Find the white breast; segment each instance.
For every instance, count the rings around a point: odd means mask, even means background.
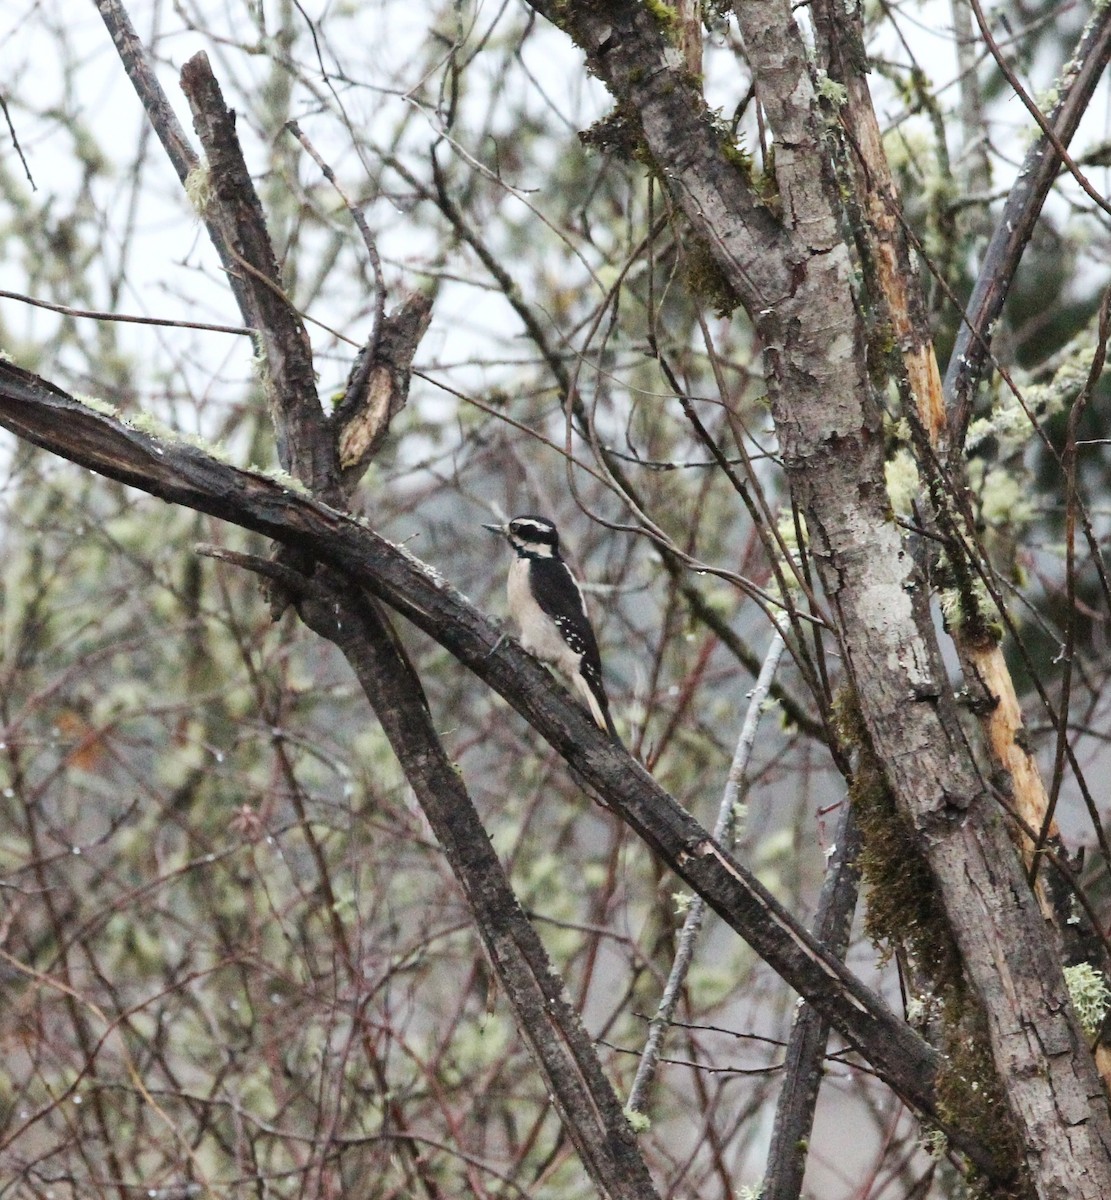
[[[570,650],[554,624],[533,598],[528,585],[528,561],[523,559],[514,559],[509,569],[507,589],[509,610],[520,626],[520,640],[523,647],[544,661],[554,665],[570,678],[575,678],[581,656]]]

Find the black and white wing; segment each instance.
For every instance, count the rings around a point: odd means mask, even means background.
[[[598,644],[589,619],[584,598],[577,581],[565,562],[557,557],[533,559],[531,569],[535,585],[533,593],[542,610],[553,620],[572,653],[581,656],[575,681],[579,686],[597,724],[613,737],[617,736],[610,712],[602,677],[602,668]]]

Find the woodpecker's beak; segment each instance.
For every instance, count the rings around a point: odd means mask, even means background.
[[[503,536],[507,536],[507,530],[506,526],[495,524],[485,524],[484,522],[483,527],[493,532]]]

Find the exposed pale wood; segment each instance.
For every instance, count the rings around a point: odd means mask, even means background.
[[[758,206],[727,159],[697,93],[677,70],[655,20],[631,0],[615,0],[602,10],[583,0],[543,8],[584,50],[589,64],[630,112],[638,114],[646,144],[672,197],[713,253],[753,321],[762,344],[769,397],[794,501],[806,516],[810,545],[872,744],[933,874],[967,974],[985,1014],[991,1049],[1033,1185],[1041,1197],[1095,1200],[1111,1194],[1111,1123],[1103,1088],[1067,995],[1059,961],[1022,867],[960,727],[940,657],[924,580],[906,552],[886,500],[882,416],[866,369],[865,332],[851,292],[851,263],[840,233],[838,201],[822,142],[822,124],[805,49],[787,0],[737,5],[736,16],[776,143],[775,171],[782,221]]]

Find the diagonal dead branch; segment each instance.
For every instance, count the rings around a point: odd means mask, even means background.
[[[375,604],[342,577],[328,571],[297,607],[306,625],[338,646],[353,669],[467,897],[486,950],[562,1116],[563,1125],[601,1194],[613,1200],[657,1200],[656,1192],[627,1120],[559,976],[512,890],[462,780],[446,754],[426,707],[419,702],[420,683]]]
[[[747,871],[716,846],[706,833],[642,768],[595,729],[588,715],[532,657],[511,642],[464,598],[413,557],[350,518],[266,476],[233,468],[188,445],[161,441],[78,403],[58,388],[7,363],[0,363],[0,425],[33,443],[116,480],[312,552],[406,616],[508,700],[666,863],[710,904],[793,988],[808,999],[908,1104],[945,1127],[933,1094],[939,1055],[890,1012],[886,1005],[816,941]],[[955,1144],[988,1171],[991,1163],[973,1138],[950,1129]]]

